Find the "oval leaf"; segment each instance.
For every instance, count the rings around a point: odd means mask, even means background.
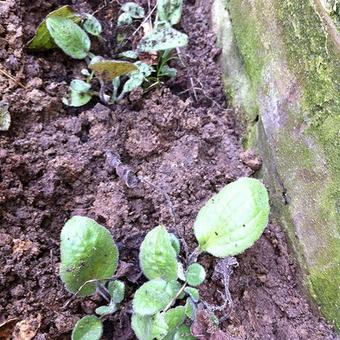
[[[111,299],[114,303],[118,304],[122,302],[124,298],[125,292],[125,286],[124,282],[117,280],[113,281],[111,281],[108,286],[108,290],[111,297]]]
[[[232,256],[241,253],[246,249],[253,245],[256,240],[261,236],[268,222],[269,210],[270,210],[267,190],[261,182],[255,179],[247,178],[241,178],[225,187],[217,194],[208,201],[198,214],[194,226],[194,232],[199,244],[201,250],[205,251],[217,257],[221,257]]]
[[[94,36],[99,36],[102,32],[102,27],[99,21],[93,16],[89,14],[86,14],[86,18],[83,24],[83,27],[86,32]]]
[[[103,331],[103,326],[101,320],[94,316],[85,316],[77,322],[73,330],[72,335],[72,340],[98,340],[101,338]]]
[[[97,308],[96,307],[95,313],[101,316],[109,315],[115,313],[113,312],[117,311],[117,306],[113,303],[108,304],[110,305],[105,306],[101,306]]]
[[[179,255],[180,251],[180,242],[178,238],[177,238],[175,234],[171,233],[169,233],[170,239],[172,246],[174,249],[177,255]]]
[[[52,17],[60,17],[70,19],[75,22],[80,21],[80,17],[76,14],[75,14],[73,10],[70,6],[66,5],[48,14],[46,18],[38,27],[34,36],[28,43],[26,47],[28,50],[35,51],[43,51],[51,49],[57,47],[47,28],[46,23],[46,19]]]
[[[188,268],[185,275],[187,283],[190,285],[195,286],[202,284],[205,279],[206,275],[205,270],[203,266],[197,263],[192,263]]]
[[[131,24],[133,21],[133,19],[129,13],[123,13],[118,17],[117,24],[118,26],[122,26]]]
[[[185,306],[185,313],[187,317],[193,321],[196,319],[197,308],[195,304],[191,298],[187,298]]]
[[[167,282],[161,279],[154,279],[143,284],[136,292],[133,301],[133,309],[135,313],[142,315],[152,315],[156,313],[166,307],[176,295],[180,287],[179,283],[175,281]]]
[[[177,279],[177,255],[172,245],[169,233],[165,230],[167,229],[163,226],[156,227],[147,234],[141,245],[139,257],[141,269],[146,277],[151,280],[152,279],[161,278],[167,281],[171,281]]]
[[[89,91],[92,85],[82,80],[77,79],[73,79],[70,84],[70,88],[74,91],[78,92],[79,93],[85,93]]]
[[[196,304],[199,300],[200,299],[199,292],[196,288],[190,287],[186,287],[184,290]]]
[[[185,312],[185,307],[183,306],[180,306],[173,308],[164,313],[165,319],[169,329],[169,332],[172,332],[183,323],[186,317]]]
[[[118,265],[118,250],[109,231],[105,228],[89,218],[80,216],[75,216],[66,222],[61,232],[61,266],[60,275],[67,288],[70,292],[75,293],[86,281],[94,279],[106,279],[112,277]],[[88,283],[82,289],[79,294],[81,296],[87,296],[93,294],[96,288],[94,283]]]
[[[102,78],[110,81],[119,76],[138,70],[137,66],[132,63],[128,62],[111,60],[101,60],[99,61],[90,63],[89,68]]]
[[[159,17],[159,21],[166,21],[170,23],[172,25],[176,25],[180,21],[182,13],[183,0],[157,0],[157,13]]]
[[[70,19],[68,19],[57,17],[50,17],[46,19],[46,23],[48,30],[52,37],[55,43],[62,49],[64,53],[70,56],[75,59],[83,59],[87,56],[90,49],[91,43],[89,38],[85,31],[83,30],[76,24]]]
[[[166,26],[159,26],[149,34],[142,39],[138,47],[138,52],[148,52],[165,50],[170,49],[174,49],[180,47],[186,46],[188,43],[188,37],[187,35],[176,30],[171,27],[164,25]]]
[[[64,97],[62,100],[63,103],[68,106],[75,107],[79,107],[87,104],[92,99],[92,95],[89,93],[80,93],[76,91],[72,90],[70,90],[68,98]]]
[[[132,18],[139,19],[144,18],[145,14],[145,12],[143,8],[139,5],[133,2],[128,2],[124,4],[123,4],[121,8],[123,12],[128,13]]]

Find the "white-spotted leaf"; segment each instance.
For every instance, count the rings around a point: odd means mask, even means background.
[[[133,2],[126,2],[128,3],[124,3],[121,8],[123,12],[128,13],[131,17],[136,19],[140,19],[144,18],[145,14],[145,12],[143,8],[139,5]]]
[[[102,33],[102,27],[100,23],[93,15],[87,14],[86,13],[86,18],[83,23],[83,27],[86,32],[92,35],[97,37],[98,36]]]
[[[135,313],[142,315],[152,315],[156,313],[166,307],[172,300],[176,295],[180,287],[179,283],[175,281],[167,282],[161,279],[154,279],[143,284],[136,292],[133,301],[133,309]]]
[[[111,278],[114,273],[118,264],[118,250],[109,231],[105,228],[90,218],[79,216],[74,216],[66,222],[61,232],[61,264],[60,275],[67,288],[70,292],[75,293],[85,283],[90,280],[98,279],[98,280]],[[93,294],[96,289],[95,283],[87,283],[78,294],[81,296],[88,296]]]
[[[138,57],[138,53],[136,51],[128,50],[130,51],[125,51],[120,53],[119,56],[119,57],[124,58],[133,59],[137,59]]]
[[[171,281],[177,279],[177,255],[171,243],[170,235],[169,234],[164,226],[158,226],[151,230],[146,236],[141,245],[139,257],[141,268],[145,276],[149,279],[153,279],[160,278],[166,281]]]
[[[87,56],[90,49],[91,43],[89,38],[85,31],[82,29],[70,19],[58,17],[53,16],[46,19],[47,28],[54,41],[63,52],[71,57],[75,59],[83,59]]]
[[[133,19],[129,13],[125,13],[125,12],[119,15],[121,16],[118,17],[117,24],[119,26],[130,25],[133,21]]]
[[[139,44],[138,49],[139,52],[148,52],[165,50],[172,49],[185,46],[188,44],[188,37],[187,35],[176,30],[166,25],[159,25],[149,34],[142,39]]]
[[[182,13],[183,0],[157,0],[157,8],[158,20],[161,21],[166,21],[173,25],[177,24],[180,21]]]
[[[188,268],[185,274],[186,280],[189,285],[193,286],[197,286],[201,284],[202,284],[205,279],[206,275],[205,270],[203,266],[197,263],[192,263]]]
[[[258,180],[250,178],[242,178],[226,186],[217,194],[210,199],[198,213],[194,226],[194,232],[199,244],[201,250],[209,253],[217,257],[223,257],[232,256],[241,253],[246,249],[253,245],[256,240],[261,236],[268,222],[269,210],[270,210],[267,190],[262,183]]]
[[[72,340],[98,340],[101,338],[103,331],[103,326],[101,320],[94,316],[85,316],[77,322],[73,330],[72,335]]]

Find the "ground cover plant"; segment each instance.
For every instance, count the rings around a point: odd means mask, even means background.
[[[185,240],[167,231],[165,226],[160,225],[148,232],[140,247],[139,260],[141,270],[148,281],[136,290],[133,299],[133,313],[131,319],[131,326],[139,340],[184,339],[195,339],[190,330],[190,325],[196,318],[197,305],[200,300],[198,286],[204,282],[206,275],[204,267],[196,261],[203,251],[220,258],[229,258],[221,267],[227,286],[229,265],[237,263],[236,258],[230,261],[230,257],[241,253],[252,245],[260,237],[268,223],[269,209],[268,194],[262,183],[256,179],[242,178],[224,187],[202,207],[197,216],[193,229],[199,246],[189,254]],[[118,251],[112,237],[106,229],[87,217],[74,216],[66,223],[61,232],[61,278],[69,291],[80,296],[87,296],[97,292],[108,301],[108,305],[96,309],[96,313],[102,317],[116,312],[124,298],[124,284],[113,277],[118,265]],[[84,339],[91,334],[90,340],[100,339],[103,327],[100,319],[94,316],[86,316],[77,322],[72,334],[72,339]],[[231,300],[227,292],[223,297],[223,306],[211,306],[203,301],[204,305],[215,319],[213,312],[218,309],[222,310]],[[181,243],[185,245],[185,251],[181,252]],[[229,292],[226,285],[224,291]]]
[[[102,32],[102,27],[99,21],[92,15],[85,13],[76,13],[68,4],[48,14],[44,20],[39,26],[34,37],[27,45],[28,51],[46,51],[58,47],[66,54],[74,59],[85,60],[88,67],[81,70],[82,79],[75,79],[71,81],[68,96],[63,98],[63,103],[69,106],[78,107],[87,104],[94,96],[98,96],[103,103],[110,104],[120,102],[126,94],[141,86],[145,80],[149,83],[149,89],[159,84],[164,77],[175,77],[176,69],[169,67],[168,63],[172,58],[173,50],[188,45],[188,36],[171,27],[180,21],[182,9],[182,0],[158,0],[156,18],[153,24],[150,20],[152,12],[145,16],[144,8],[133,2],[128,2],[122,5],[121,9],[122,13],[117,20],[117,26],[124,26],[132,24],[134,20],[143,20],[143,24],[148,27],[144,36],[139,42],[135,50],[127,50],[119,53],[115,59],[108,59],[91,52],[91,41],[89,35],[99,39]],[[95,91],[93,87],[97,80],[99,84],[99,90]],[[105,92],[110,84],[111,94]],[[138,60],[140,55],[143,55],[143,60]],[[124,36],[119,38],[124,40]]]

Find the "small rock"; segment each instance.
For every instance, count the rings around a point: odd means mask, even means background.
[[[243,163],[251,169],[255,171],[257,171],[261,168],[262,164],[262,160],[252,151],[251,150],[247,150],[240,155],[240,157]]]

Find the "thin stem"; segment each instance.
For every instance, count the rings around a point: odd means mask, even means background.
[[[171,307],[174,302],[184,290],[186,288],[187,284],[186,281],[183,285],[172,300],[169,303],[165,308],[163,311],[164,312],[165,312]]]

